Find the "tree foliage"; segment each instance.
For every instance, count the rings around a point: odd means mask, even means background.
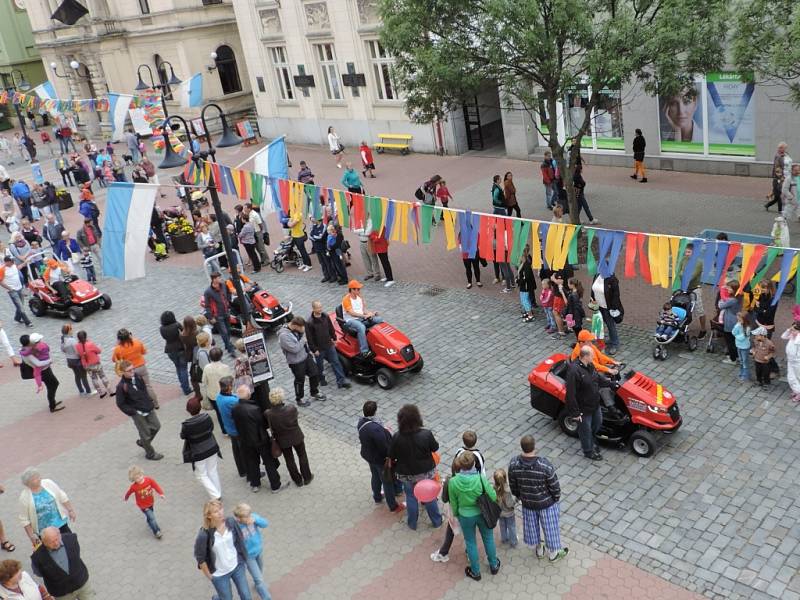
[[[746,74],[752,74],[753,78],[761,83],[779,83],[788,86],[788,98],[795,106],[800,107],[800,4],[787,0],[749,0],[738,5],[735,16],[735,28],[730,42],[733,62],[739,70]]]
[[[505,108],[534,112],[543,97],[549,122],[540,131],[559,163],[570,198],[570,214],[577,219],[572,179],[576,153],[571,154],[571,164],[565,163],[565,148],[573,143],[579,148],[582,137],[590,130],[592,112],[598,104],[601,90],[615,89],[638,80],[648,93],[676,94],[688,89],[694,74],[719,68],[723,61],[728,1],[722,0],[381,0],[383,45],[395,56],[395,76],[404,93],[409,117],[420,122],[429,122],[462,105],[488,83],[498,84]],[[590,85],[592,92],[586,104],[584,120],[573,140],[557,140],[557,104],[582,84]]]

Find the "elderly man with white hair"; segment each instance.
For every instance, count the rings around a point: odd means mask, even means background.
[[[597,446],[595,437],[602,424],[601,396],[599,391],[601,387],[611,387],[611,382],[596,371],[592,361],[594,350],[590,345],[583,345],[577,359],[569,364],[566,375],[566,406],[569,416],[578,423],[578,432],[583,453],[585,457],[595,461],[603,460]]]
[[[40,473],[37,469],[30,467],[21,474],[21,481],[25,487],[19,497],[20,510],[19,519],[35,549],[41,540],[41,532],[48,527],[53,527],[64,533],[70,533],[68,522],[76,520],[76,513],[66,493],[52,480],[42,478]]]
[[[34,574],[42,578],[49,593],[57,600],[88,600],[95,597],[89,581],[88,569],[80,557],[80,547],[76,534],[72,533],[63,533],[55,527],[47,527],[42,532],[42,544],[36,549],[31,557],[31,563]]]

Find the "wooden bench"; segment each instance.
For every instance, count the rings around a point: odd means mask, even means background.
[[[374,147],[379,154],[383,153],[386,149],[399,150],[404,156],[410,152],[410,142],[414,136],[407,134],[387,134],[383,133],[379,135],[379,142],[374,144]]]

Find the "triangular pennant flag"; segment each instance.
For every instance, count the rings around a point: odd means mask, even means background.
[[[777,304],[781,297],[792,274],[792,266],[796,258],[797,250],[793,249],[785,249],[782,259],[777,290],[771,304],[773,307]]]
[[[566,225],[557,223],[551,223],[548,229],[545,241],[544,258],[552,270],[557,270],[554,264],[556,254],[561,245]]]
[[[577,225],[571,238],[568,249],[567,262],[572,265],[577,265],[578,261],[578,244],[580,232],[583,226]]]
[[[533,221],[531,227],[531,246],[532,268],[537,269],[541,269],[543,265],[541,243],[539,236],[539,231],[540,221]]]
[[[546,241],[549,235],[550,227],[551,223],[547,221],[543,221],[539,223],[539,238],[541,242],[541,251],[543,263],[549,269],[551,266],[547,259],[545,252],[546,252]]]
[[[446,249],[449,251],[457,248],[457,243],[455,229],[455,212],[450,210],[445,210],[442,215],[444,222],[444,226],[446,242]]]
[[[494,255],[493,249],[494,231],[494,218],[487,215],[480,215],[480,219],[478,245],[480,256],[485,259],[492,260]]]
[[[635,233],[637,241],[637,251],[639,258],[639,271],[642,277],[647,283],[651,283],[652,277],[649,265],[649,257],[645,252],[645,248],[646,234],[642,233]]]
[[[757,283],[761,281],[766,278],[768,270],[780,252],[781,250],[775,247],[769,247],[766,256],[765,263],[761,270],[758,272],[754,278]]]
[[[529,234],[531,223],[532,222],[515,219],[513,222],[513,246],[510,259],[511,264],[518,265],[525,246],[529,238]]]
[[[394,223],[396,209],[394,201],[390,201],[387,199],[382,199],[385,201],[384,205],[386,209],[385,212],[383,227],[383,237],[388,240],[391,236]]]
[[[431,239],[433,205],[423,204],[420,206],[421,230],[422,243],[430,243]]]
[[[705,251],[706,245],[704,241],[699,239],[693,239],[692,255],[683,261],[681,267],[680,289],[687,291],[691,291],[689,288],[691,282],[695,275],[695,271]]]
[[[678,279],[678,261],[682,256],[682,252],[680,252],[681,243],[684,238],[674,237],[669,238],[671,257],[671,276],[669,280],[669,285],[675,285]]]
[[[658,236],[654,235],[647,235],[648,256],[648,260],[651,278],[650,283],[654,286],[660,285],[660,267],[661,263],[659,259],[659,243]]]
[[[552,267],[555,271],[564,268],[572,238],[574,237],[577,230],[577,225],[565,224],[563,230],[564,236],[559,245],[557,245]]]
[[[669,271],[670,267],[670,237],[661,235],[663,236],[658,236],[659,240],[658,257],[659,255],[659,282],[662,288],[667,289],[670,285]]]
[[[729,245],[727,255],[723,267],[719,272],[720,274],[718,282],[718,285],[723,285],[727,276],[728,269],[741,248],[742,243],[736,242],[731,242]]]
[[[740,286],[737,295],[738,295],[744,290],[745,286],[751,282],[756,268],[760,262],[767,250],[767,246],[759,244],[754,247],[749,253],[750,255],[745,265],[743,252],[743,266],[740,278]],[[751,246],[749,243],[744,246]]]
[[[592,245],[596,234],[596,230],[592,228],[587,230],[587,269],[590,277],[594,277],[597,272],[597,263],[593,252]]]

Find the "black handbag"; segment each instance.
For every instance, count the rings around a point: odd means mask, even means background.
[[[29,380],[34,378],[33,367],[23,361],[20,365],[20,373],[21,379],[25,380]]]
[[[486,492],[483,477],[479,474],[482,488],[482,494],[477,498],[476,503],[480,511],[481,516],[486,524],[487,528],[492,529],[497,525],[501,513],[501,509],[497,502],[491,499]]]

